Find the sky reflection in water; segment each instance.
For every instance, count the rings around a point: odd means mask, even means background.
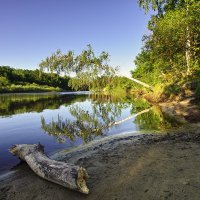
[[[118,121],[152,106],[144,100],[137,100],[132,97],[122,97],[120,100],[110,96],[98,95],[91,95],[87,93],[70,93],[52,94],[20,94],[0,95],[0,173],[9,169],[20,161],[8,152],[8,148],[14,144],[25,143],[31,144],[39,142],[45,146],[45,151],[49,154],[63,148],[69,148],[75,146],[109,135],[127,132],[132,132],[140,130],[162,130],[178,125],[170,122],[170,118],[162,114],[158,107],[154,107],[147,113],[145,113],[115,126],[109,126],[113,122]]]

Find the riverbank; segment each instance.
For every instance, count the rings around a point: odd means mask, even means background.
[[[161,108],[162,112],[164,112],[168,114],[170,116],[172,116],[178,119],[184,123],[186,122],[193,123],[200,123],[200,108],[196,103],[194,98],[185,98],[184,100],[178,101],[173,101],[169,102],[159,103],[159,105]]]
[[[8,86],[5,86],[0,88],[0,94],[11,93],[33,93],[50,92],[59,92],[64,91],[61,88],[49,86],[47,85],[40,85],[36,84],[32,83],[34,84],[21,85],[17,85],[13,84]]]
[[[114,136],[79,147],[70,151],[62,151],[52,156],[55,159],[73,163],[84,166],[87,170],[90,177],[88,181],[88,185],[90,189],[90,194],[86,196],[41,179],[37,176],[24,164],[19,165],[11,175],[5,176],[0,180],[0,199],[7,199],[11,200],[18,199],[61,199],[69,200],[84,199],[106,200],[115,199],[178,199],[199,199],[200,195],[199,186],[200,188],[200,176],[199,172],[200,164],[200,131],[197,125],[193,125],[185,127],[173,133],[163,135],[146,135],[135,136],[132,134],[118,136]]]

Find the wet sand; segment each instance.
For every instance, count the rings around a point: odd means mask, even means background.
[[[56,154],[51,158],[67,162],[71,162],[82,166],[86,168],[90,177],[88,181],[88,186],[90,189],[90,195],[84,195],[55,184],[44,180],[35,175],[28,167],[25,163],[18,165],[12,174],[0,178],[0,199],[15,200],[30,200],[34,199],[39,200],[92,200],[133,200],[131,199],[142,200],[172,199],[181,200],[187,199],[195,200],[200,199],[200,128],[196,126],[192,128],[185,127],[178,132],[180,133],[161,135],[163,136],[147,134],[139,136],[132,134],[111,137],[107,139],[103,139],[97,142],[92,142],[91,144],[79,147],[70,151],[63,151]]]

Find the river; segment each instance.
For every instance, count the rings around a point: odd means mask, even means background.
[[[45,146],[45,152],[50,155],[64,148],[70,148],[104,137],[111,135],[133,132],[137,135],[145,132],[146,133],[150,132],[159,133],[167,129],[174,127],[178,125],[174,120],[163,114],[157,106],[153,106],[143,99],[137,99],[129,96],[117,98],[111,96],[92,94],[88,92],[67,92],[63,93],[50,93],[28,94],[0,94],[0,174],[13,169],[19,163],[18,159],[10,154],[8,150],[12,145],[25,143],[27,144],[40,143]],[[150,111],[134,117],[134,114],[151,107]],[[114,122],[119,122],[124,121],[114,126]]]

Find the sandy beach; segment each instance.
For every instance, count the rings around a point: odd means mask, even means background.
[[[114,136],[95,141],[87,145],[80,146],[69,151],[64,150],[51,156],[54,159],[77,164],[86,168],[89,175],[88,186],[90,190],[90,195],[84,195],[70,190],[58,185],[51,183],[40,178],[31,171],[27,165],[23,163],[16,167],[12,173],[0,178],[0,199],[17,200],[33,199],[42,200],[47,199],[54,200],[71,200],[90,199],[97,200],[138,199],[151,199],[155,200],[159,199],[191,199],[193,200],[200,199],[200,175],[199,171],[200,165],[200,131],[197,126],[187,128],[183,128],[175,133],[167,133],[163,135],[146,134],[138,136],[130,133],[125,135]]]

